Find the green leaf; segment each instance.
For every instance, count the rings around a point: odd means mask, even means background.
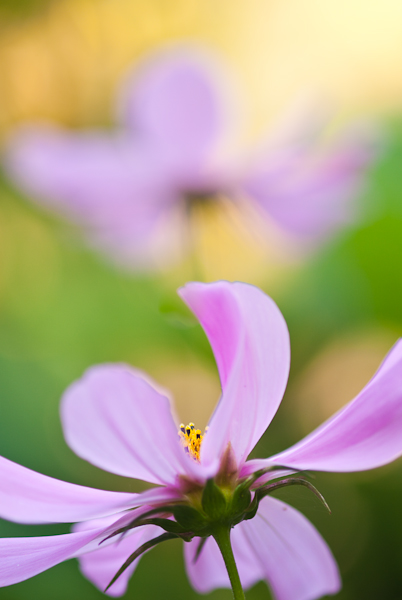
[[[215,483],[212,479],[208,479],[203,492],[202,499],[202,505],[203,509],[208,516],[213,520],[218,520],[225,514],[227,506],[225,497],[221,490]]]

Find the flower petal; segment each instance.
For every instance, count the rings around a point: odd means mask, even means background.
[[[188,48],[184,48],[156,56],[146,62],[135,76],[129,80],[123,90],[120,103],[123,121],[141,138],[152,142],[155,149],[171,167],[178,177],[196,172],[201,169],[222,131],[225,120],[225,113],[221,96],[222,78],[216,77],[212,64],[199,54]]]
[[[354,211],[351,202],[357,195],[361,187],[364,170],[372,159],[372,144],[367,140],[348,137],[321,154],[309,144],[290,147],[278,152],[270,151],[263,161],[255,166],[244,183],[244,190],[252,198],[281,226],[290,233],[305,239],[324,239],[328,232],[350,221]]]
[[[100,490],[73,484],[49,477],[26,468],[4,458],[0,456],[0,516],[5,519],[28,524],[59,522],[72,522],[100,517],[125,510],[141,503],[141,494],[126,493]],[[142,503],[148,500],[144,499]]]
[[[194,538],[191,542],[184,544],[184,549],[186,568],[192,586],[200,593],[207,593],[217,588],[231,588],[227,572],[222,556],[214,539],[210,536],[206,542],[198,559],[194,562],[198,546],[200,542],[200,538]],[[230,531],[232,547],[243,588],[247,589],[253,586],[255,583],[264,578],[264,571],[258,561],[257,562],[242,529],[239,525]]]
[[[289,449],[267,460],[267,464],[276,464],[302,470],[308,469],[345,472],[371,469],[388,463],[402,455],[402,341],[398,341],[375,375],[358,396],[303,440]]]
[[[178,474],[202,473],[202,468],[186,455],[179,441],[177,431],[171,412],[169,399],[157,391],[140,372],[123,365],[102,365],[89,369],[82,378],[70,386],[63,396],[61,408],[62,422],[66,441],[77,454],[100,468],[125,476],[144,480],[152,483],[176,486]]]
[[[99,530],[93,530],[82,532],[51,536],[34,537],[4,538],[0,539],[0,587],[11,585],[28,579],[74,556],[75,553],[100,534]]]
[[[287,326],[276,304],[256,287],[241,283],[218,282],[213,284],[191,283],[178,292],[200,321],[212,346],[218,366],[223,393],[209,424],[209,431],[203,441],[201,456],[202,464],[207,464],[222,455],[228,443],[231,443],[236,458],[240,466],[270,423],[280,403],[286,386],[290,363],[290,347]]]
[[[146,149],[133,144],[132,140],[119,136],[108,136],[99,132],[71,133],[44,126],[23,129],[11,139],[6,153],[5,164],[8,173],[18,186],[37,199],[38,203],[44,205],[66,217],[85,229],[91,243],[121,262],[134,261],[138,263],[148,260],[157,234],[160,235],[164,224],[176,200],[163,173]]]
[[[239,525],[242,529],[256,560],[264,570],[264,577],[271,587],[276,600],[312,600],[320,598],[324,595],[338,592],[341,585],[337,566],[332,554],[326,543],[311,523],[300,513],[293,508],[278,500],[271,497],[267,497],[261,501],[256,517]]]
[[[118,538],[112,543],[96,547],[95,550],[85,553],[85,548],[79,553],[78,558],[82,574],[94,584],[99,589],[103,592],[114,576],[132,553],[143,544],[148,541],[161,534],[161,529],[154,526],[145,526],[133,530],[122,539]],[[133,562],[122,574],[110,588],[106,593],[111,596],[116,597],[123,595],[126,591],[129,580],[138,564],[141,557]],[[87,523],[81,523],[74,527],[74,531],[81,531],[93,529],[103,525],[99,522],[91,522]],[[105,527],[107,527],[112,523],[104,521]]]

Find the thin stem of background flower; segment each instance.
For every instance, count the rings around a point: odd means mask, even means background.
[[[187,202],[185,210],[186,212],[186,225],[184,233],[185,238],[185,245],[188,249],[188,255],[190,258],[190,264],[191,272],[195,279],[196,280],[204,282],[206,278],[202,264],[198,253],[199,249],[197,246],[197,236],[198,234],[196,224],[196,217],[195,211],[190,202]]]
[[[223,557],[230,581],[233,593],[234,600],[245,600],[245,595],[241,583],[230,540],[230,531],[231,530],[224,526],[223,527],[214,529],[213,536],[218,546]]]

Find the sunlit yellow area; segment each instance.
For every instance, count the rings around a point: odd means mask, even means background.
[[[27,316],[36,310],[45,310],[47,303],[53,299],[59,283],[60,267],[59,254],[53,233],[47,229],[46,225],[34,214],[28,214],[22,209],[11,205],[10,199],[6,191],[0,190],[0,304],[6,305],[8,309],[13,313]]]
[[[99,123],[109,118],[112,93],[122,73],[142,55],[167,43],[187,42],[204,43],[221,54],[229,63],[240,82],[255,129],[261,127],[304,94],[317,94],[333,108],[349,112],[363,111],[367,113],[397,109],[402,97],[402,83],[399,75],[402,64],[402,8],[399,0],[386,0],[382,3],[359,0],[301,0],[297,3],[286,0],[221,2],[142,0],[135,2],[128,0],[61,0],[50,4],[46,9],[22,21],[3,22],[0,55],[1,90],[0,117],[3,126],[27,118],[49,118],[72,124]]]
[[[153,361],[154,365],[149,365],[148,372],[152,373],[153,377],[164,389],[169,391],[172,401],[172,408],[174,412],[177,424],[183,422],[187,423],[194,422],[200,429],[204,430],[221,395],[221,390],[218,375],[187,354],[181,361],[173,360],[168,354],[163,358],[159,356],[157,361]]]
[[[395,339],[395,335],[391,331],[368,331],[343,338],[334,340],[316,356],[301,375],[295,391],[298,415],[298,421],[306,434],[321,424],[354,398],[372,378]]]

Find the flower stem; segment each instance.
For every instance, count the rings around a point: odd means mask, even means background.
[[[230,541],[230,528],[224,527],[216,527],[212,535],[216,541],[224,560],[232,588],[234,600],[245,600],[245,595],[241,583]]]

